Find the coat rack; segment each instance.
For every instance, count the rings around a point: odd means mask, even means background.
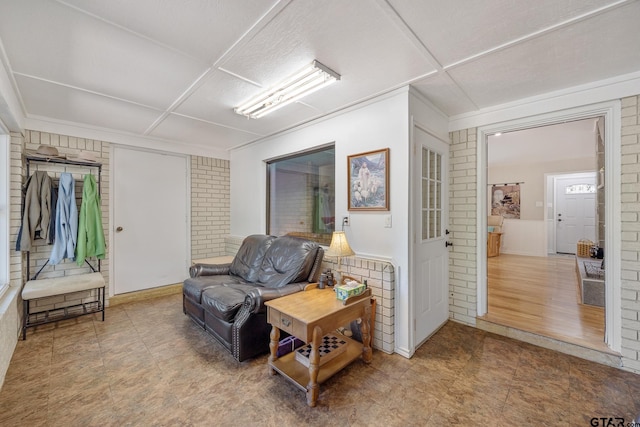
[[[102,164],[96,162],[80,161],[58,158],[46,158],[30,155],[25,155],[26,167],[26,177],[30,176],[30,166],[32,162],[37,163],[44,163],[61,164],[75,166],[80,166],[94,168],[98,168],[98,194],[101,194],[101,180]],[[48,259],[31,279],[30,274],[30,252],[27,250],[26,271],[27,280],[35,280],[42,271],[48,265],[49,261]],[[101,272],[101,261],[99,258],[97,270],[88,260],[84,260],[93,272]]]

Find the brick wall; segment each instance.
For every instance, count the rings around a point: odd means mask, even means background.
[[[622,99],[621,156],[621,259],[622,355],[622,366],[628,369],[640,372],[640,105],[640,95]],[[475,149],[476,143],[476,128],[451,132],[450,205],[451,229],[453,233],[454,246],[450,256],[450,318],[472,325],[475,325],[476,307],[475,302],[476,290],[475,217],[476,213],[475,187],[477,180]]]
[[[621,272],[622,342],[623,366],[640,372],[640,232],[640,109],[640,95],[622,99],[621,160],[622,165],[621,174],[621,252]]]
[[[234,256],[238,251],[241,245],[244,238],[235,236],[225,236],[225,250],[223,255]]]
[[[450,281],[450,295],[449,302],[450,318],[471,325],[475,325],[477,292],[477,282],[476,277],[478,264],[476,249],[477,206],[476,193],[477,180],[476,147],[476,128],[471,128],[450,133],[449,208],[451,240],[454,244],[449,253]]]
[[[376,306],[374,330],[372,346],[387,353],[393,353],[395,345],[394,325],[395,321],[394,311],[395,297],[395,273],[394,266],[388,262],[363,258],[355,257],[343,257],[340,265],[344,275],[352,276],[356,281],[363,283],[366,279],[367,284],[376,300]],[[337,258],[324,258],[322,271],[329,269],[335,271],[337,267]]]
[[[317,181],[317,177],[308,173],[304,173],[299,171],[279,171],[276,172],[276,178],[272,185],[276,194],[275,198],[276,202],[272,208],[270,233],[274,235],[282,235],[289,232],[309,232],[313,231],[313,226],[312,222],[313,214],[313,180]],[[306,218],[306,221],[301,221],[301,218]]]
[[[191,156],[191,259],[205,258],[224,255],[225,247],[225,236],[229,234],[230,228],[230,165],[228,160]]]
[[[23,275],[23,260],[21,252],[15,252],[15,244],[20,224],[21,207],[22,199],[21,193],[23,172],[22,155],[24,142],[23,135],[16,133],[11,133],[11,158],[10,163],[11,167],[10,182],[10,275],[10,285],[21,288],[23,283],[22,279]]]

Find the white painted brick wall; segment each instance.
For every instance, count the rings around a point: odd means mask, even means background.
[[[450,207],[449,229],[451,233],[451,240],[454,245],[450,250],[449,259],[450,273],[449,300],[450,318],[471,325],[475,325],[476,312],[476,272],[477,266],[476,241],[476,188],[477,182],[476,157],[476,129],[472,128],[450,133],[449,203]]]
[[[367,281],[367,285],[372,289],[372,294],[376,301],[376,307],[373,347],[387,353],[393,353],[395,345],[394,325],[395,321],[394,309],[395,305],[395,272],[394,267],[390,262],[354,257],[347,257],[342,259],[341,268],[344,274],[352,277],[359,282]],[[324,257],[322,271],[329,269],[335,271],[337,267],[337,259]]]
[[[640,242],[639,238],[640,230],[640,205],[639,201],[640,187],[638,183],[640,179],[640,95],[622,99],[621,155],[622,159],[621,182],[621,220],[622,242],[621,272],[622,284],[621,294],[622,318],[622,343],[623,367],[640,372]]]
[[[230,162],[226,160],[202,157],[191,156],[191,234],[192,244],[191,255],[192,259],[206,258],[225,255],[225,236],[229,235],[230,227]]]
[[[275,183],[276,202],[272,209],[270,234],[279,236],[292,232],[313,232],[313,227],[312,221],[313,215],[313,181],[318,179],[311,175],[297,171],[277,171]],[[300,219],[307,218],[306,221]]]
[[[22,160],[23,142],[23,138],[21,134],[15,133],[11,133],[11,158],[10,163],[11,167],[10,182],[10,266],[10,285],[21,288],[23,283],[23,260],[21,252],[15,252],[15,246],[20,225],[20,221],[22,197],[21,193],[23,170]]]

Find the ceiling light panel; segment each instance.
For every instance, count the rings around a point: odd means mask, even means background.
[[[311,64],[242,105],[234,109],[235,112],[250,118],[260,118],[267,114],[277,110],[341,79],[340,75],[323,65],[317,61],[313,61]]]

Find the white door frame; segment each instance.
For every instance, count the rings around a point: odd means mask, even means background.
[[[109,153],[110,159],[114,159],[114,152],[116,148],[127,149],[160,154],[169,154],[186,157],[186,172],[187,176],[186,183],[187,185],[185,199],[187,210],[185,233],[187,233],[186,246],[186,252],[187,258],[185,267],[185,271],[188,271],[192,251],[191,244],[191,165],[190,156],[185,154],[175,153],[169,153],[165,151],[111,143]],[[115,172],[113,162],[110,162],[110,167],[109,174],[110,178],[109,187],[109,225],[108,242],[114,242],[115,236],[115,225],[114,221],[115,215],[115,192],[113,192]],[[109,297],[115,296],[115,266],[113,250],[115,245],[109,243],[108,247],[109,259],[109,282],[108,291]]]
[[[487,137],[496,133],[518,130],[601,116],[605,118],[605,204],[607,223],[605,239],[607,269],[606,274],[607,286],[605,292],[605,342],[614,351],[621,352],[622,317],[621,310],[621,200],[620,188],[621,162],[621,104],[618,100],[589,105],[507,121],[479,127],[477,131],[477,201],[477,252],[478,256],[477,269],[477,316],[484,316],[487,311],[487,275],[486,250],[487,228]]]

